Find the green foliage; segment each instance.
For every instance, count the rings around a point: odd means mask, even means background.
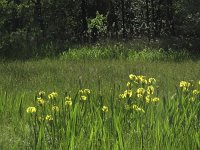
[[[175,1],[169,0],[165,1],[157,0],[135,0],[134,2],[129,0],[114,1],[98,0],[97,2],[81,0],[72,1],[58,0],[60,1],[50,0],[0,0],[0,57],[14,58],[18,57],[22,58],[26,58],[42,56],[47,52],[47,56],[52,55],[61,51],[70,44],[88,42],[90,37],[94,43],[99,39],[139,39],[147,37],[149,41],[158,39],[167,38],[171,40],[172,36],[184,41],[185,45],[181,43],[177,42],[176,45],[182,48],[193,49],[198,51],[199,44],[198,43],[200,35],[200,10],[199,12],[200,2],[196,0],[189,1],[185,0],[179,0]],[[43,48],[45,47],[49,47],[50,44],[56,46],[49,51]]]
[[[68,51],[64,52],[60,55],[59,59],[64,60],[89,60],[110,59],[114,59],[131,60],[135,60],[154,61],[184,61],[188,60],[193,59],[192,55],[187,51],[185,50],[181,50],[177,51],[169,49],[170,50],[165,50],[161,48],[145,48],[145,45],[140,44],[139,46],[133,46],[118,42],[120,43],[110,44],[106,45],[105,43],[97,44],[93,46],[83,46],[75,48],[70,48]]]
[[[96,17],[92,19],[88,19],[88,32],[91,33],[93,28],[97,28],[98,32],[101,33],[106,33],[107,29],[106,22],[107,17],[105,16],[102,15],[104,14],[100,14],[97,10],[96,15]]]

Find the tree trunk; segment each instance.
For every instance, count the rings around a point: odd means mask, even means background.
[[[34,13],[36,22],[38,23],[41,30],[44,31],[44,22],[42,16],[42,7],[41,0],[36,0],[35,3],[35,11],[34,9],[35,12]]]
[[[86,9],[86,1],[84,0],[82,0],[81,6],[82,16],[81,14],[82,27],[82,31],[83,41],[86,42],[87,40],[87,32],[88,28],[87,21],[86,16],[87,18]]]
[[[162,27],[161,11],[161,8],[162,0],[159,0],[158,5],[158,7],[156,15],[156,26],[155,24],[156,36],[159,37],[160,35],[160,34]]]
[[[152,24],[153,36],[154,37],[156,33],[155,32],[155,9],[154,0],[151,0],[151,18],[152,16],[151,20]]]
[[[146,4],[145,2],[146,6],[146,20],[147,30],[147,34],[149,41],[150,39],[150,32],[149,19],[149,0],[146,0]]]
[[[12,18],[11,31],[16,32],[20,25],[20,21],[17,15],[17,9],[15,6],[12,11]],[[21,4],[20,3],[20,0],[14,0],[14,4],[17,5]]]
[[[126,35],[125,22],[125,7],[124,0],[121,0],[121,6],[122,20],[122,33],[124,39]]]
[[[168,1],[167,8],[167,23],[170,34],[175,35],[174,25],[173,16],[174,18],[173,14],[174,16],[173,8],[173,4],[172,0],[168,0],[167,3]]]

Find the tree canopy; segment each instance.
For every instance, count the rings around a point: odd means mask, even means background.
[[[132,39],[146,37],[150,40],[153,40],[157,38],[163,38],[174,37],[182,39],[199,39],[200,35],[200,0],[139,0],[66,0],[0,0],[0,55],[8,57],[26,49],[29,49],[30,53],[36,53],[37,49],[52,47],[52,45],[59,45],[59,49],[64,49],[68,43],[76,43],[95,42],[102,37],[105,37],[109,39]]]

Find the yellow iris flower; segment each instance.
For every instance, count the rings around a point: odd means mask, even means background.
[[[108,112],[108,107],[107,106],[103,106],[102,111],[104,112]]]
[[[132,105],[134,106],[132,107],[135,111],[139,112],[143,112],[144,113],[145,112],[144,109],[141,108],[136,105]]]
[[[52,106],[52,111],[57,112],[59,112],[59,107],[57,106]]]
[[[57,98],[58,94],[59,93],[53,92],[52,93],[48,95],[49,100],[50,99],[54,99]]]
[[[85,101],[87,100],[87,97],[83,95],[83,96],[80,97],[80,100]]]
[[[28,112],[26,113],[36,113],[36,108],[34,107],[28,107],[26,111]]]
[[[65,101],[65,105],[68,106],[72,106],[72,101]]]

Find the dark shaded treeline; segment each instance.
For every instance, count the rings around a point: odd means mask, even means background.
[[[0,0],[0,55],[7,57],[21,55],[24,53],[29,53],[29,55],[47,55],[52,53],[53,49],[65,49],[69,43],[77,43],[94,42],[103,36],[109,39],[131,39],[147,37],[150,40],[175,37],[183,40],[190,41],[194,39],[199,39],[200,35],[200,0],[139,0],[70,0]],[[92,30],[93,34],[88,32],[88,19],[96,18],[96,13],[97,11],[107,17],[104,25],[106,28],[106,33],[102,34],[98,34],[98,30]],[[188,42],[190,46],[192,44]]]

